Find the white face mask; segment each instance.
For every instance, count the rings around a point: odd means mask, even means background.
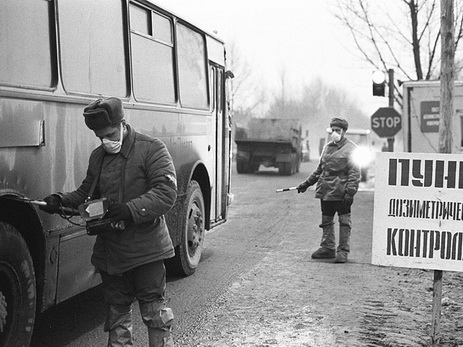
[[[103,146],[107,153],[112,154],[116,154],[120,152],[122,146],[123,136],[123,125],[121,124],[120,138],[118,141],[110,140],[106,138],[103,138],[102,141]]]
[[[335,131],[333,131],[331,135],[332,140],[337,143],[338,142],[341,140],[341,134]]]

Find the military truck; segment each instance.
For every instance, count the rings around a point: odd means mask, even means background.
[[[253,173],[259,170],[259,166],[278,168],[279,175],[291,175],[299,171],[302,147],[301,140],[301,125],[299,120],[295,119],[259,118],[253,118],[248,121],[247,127],[237,127],[235,134],[235,142],[237,145],[236,164],[238,173]]]

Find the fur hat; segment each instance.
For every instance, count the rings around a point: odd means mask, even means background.
[[[121,100],[115,97],[109,97],[111,98],[99,99],[96,100],[90,104],[85,108],[83,113],[87,127],[93,130],[100,130],[106,127],[115,125],[120,123],[124,117],[124,114]]]
[[[337,126],[345,130],[347,130],[349,125],[348,124],[347,120],[340,118],[332,118],[330,122],[330,127],[335,126]]]

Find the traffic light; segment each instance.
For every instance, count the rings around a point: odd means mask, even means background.
[[[372,84],[372,88],[373,96],[385,96],[385,92],[386,84],[385,74],[381,71],[378,70],[373,72]]]

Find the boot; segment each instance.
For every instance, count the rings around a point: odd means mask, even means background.
[[[347,262],[348,253],[350,252],[350,244],[349,244],[351,232],[351,224],[352,226],[351,218],[351,214],[345,214],[339,216],[339,223],[340,227],[339,232],[339,244],[337,248],[337,255],[335,261],[337,263],[343,263]]]
[[[149,347],[174,347],[174,344],[172,336],[170,330],[166,331],[156,328],[148,328],[149,340]]]
[[[165,306],[164,302],[153,302],[149,303],[140,303],[140,310],[143,321],[148,328],[149,342],[149,347],[174,347],[174,344],[171,332],[174,317],[171,309]]]
[[[108,341],[108,347],[118,347],[133,346],[132,335],[132,311],[131,306],[119,305],[109,305],[108,311],[104,327],[104,331],[109,332]]]
[[[335,257],[335,240],[334,227],[333,216],[322,215],[322,222],[319,226],[323,229],[322,239],[320,245],[321,247],[312,254],[312,258],[317,259],[327,259]]]

